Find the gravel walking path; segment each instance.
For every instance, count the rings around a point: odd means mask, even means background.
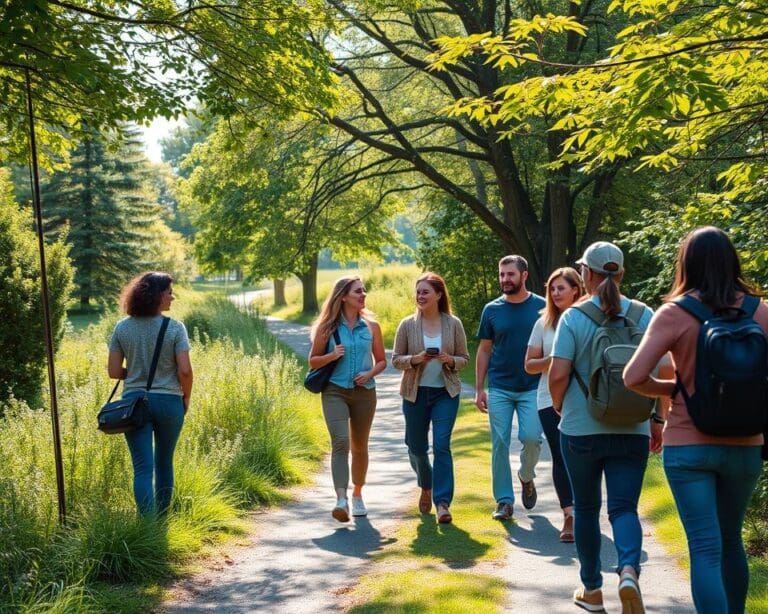
[[[295,614],[338,611],[356,577],[373,569],[372,556],[394,540],[395,529],[404,509],[414,506],[418,493],[403,441],[404,426],[400,408],[399,373],[390,367],[377,378],[378,405],[370,440],[370,465],[364,497],[370,514],[342,525],[330,517],[334,496],[327,461],[309,487],[298,489],[296,501],[254,515],[253,529],[241,545],[232,545],[224,562],[179,583],[172,588],[173,599],[162,606],[162,612],[274,612]],[[505,564],[492,567],[510,586],[505,611],[522,614],[580,612],[569,600],[578,582],[578,565],[574,546],[558,542],[561,514],[551,483],[551,468],[546,442],[537,470],[538,502],[534,510],[526,511],[519,502],[515,506],[516,523],[508,523],[507,532],[510,545]],[[648,611],[673,614],[694,612],[686,579],[649,532],[650,522],[644,521],[645,534],[641,582]],[[607,612],[621,612],[611,568],[615,566],[615,552],[609,537],[611,531],[604,511],[602,521],[605,582],[604,595]],[[302,357],[308,355],[308,327],[270,318],[269,329]],[[517,465],[518,447],[512,453],[513,464]],[[494,507],[489,492],[488,513]]]

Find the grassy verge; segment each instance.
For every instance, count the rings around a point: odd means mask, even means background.
[[[493,576],[482,573],[480,564],[504,561],[508,534],[503,525],[491,519],[489,511],[491,486],[488,464],[490,453],[487,419],[476,411],[472,403],[463,401],[452,441],[456,480],[456,496],[451,507],[453,524],[438,525],[433,515],[421,517],[416,510],[416,488],[412,493],[414,497],[413,509],[398,528],[393,543],[379,554],[372,574],[362,577],[350,596],[353,612],[446,612],[495,611],[501,609],[506,593],[504,582]]]
[[[0,611],[137,612],[153,610],[162,599],[165,582],[223,538],[244,531],[243,513],[254,506],[282,500],[283,486],[300,482],[314,469],[323,452],[324,431],[316,397],[301,389],[301,369],[295,358],[281,349],[262,322],[240,312],[224,298],[181,289],[172,314],[187,324],[191,334],[195,385],[192,405],[175,455],[176,479],[172,513],[167,520],[137,518],[131,490],[131,464],[122,436],[105,436],[95,430],[95,415],[111,388],[105,372],[106,342],[118,315],[112,314],[78,333],[68,332],[57,358],[60,418],[69,522],[63,529],[57,522],[56,490],[48,413],[14,402],[0,421],[0,544]]]

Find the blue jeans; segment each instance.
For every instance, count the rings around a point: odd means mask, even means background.
[[[165,513],[170,505],[174,485],[173,466],[173,455],[184,421],[184,410],[182,397],[178,395],[154,393],[149,393],[149,412],[144,425],[138,430],[125,434],[133,465],[134,476],[133,485],[134,496],[140,514],[144,515],[155,512],[161,514]],[[144,391],[130,391],[123,398],[143,395]]]
[[[410,463],[416,474],[419,487],[432,490],[434,504],[443,503],[450,506],[454,492],[454,476],[452,455],[450,445],[452,431],[456,420],[459,404],[459,396],[451,398],[446,389],[420,386],[414,403],[404,399],[402,405],[406,425],[405,442],[408,447]],[[432,436],[434,463],[430,465],[428,454],[428,434],[431,422],[432,428]]]
[[[632,566],[639,575],[642,544],[642,531],[638,515],[637,508],[649,452],[649,437],[644,435],[604,434],[581,436],[572,436],[561,433],[561,448],[571,483],[574,499],[574,534],[580,565],[580,577],[585,588],[592,590],[602,587],[600,551],[601,537],[599,518],[602,502],[602,478],[605,474],[608,514],[618,558],[617,572],[626,566]]]
[[[746,510],[756,483],[762,471],[760,446],[709,445],[666,446],[663,451],[664,468],[688,540],[693,600],[699,614],[740,614],[744,612],[749,579],[747,560],[742,540],[742,526]]]
[[[490,425],[492,449],[492,472],[493,494],[497,503],[514,503],[514,497],[510,459],[511,430],[514,413],[518,414],[518,439],[522,444],[520,458],[521,464],[518,477],[525,483],[535,478],[535,467],[540,457],[542,428],[536,404],[536,390],[517,392],[491,387],[488,392],[488,412]]]
[[[560,421],[560,417],[551,406],[546,408],[539,410],[538,415],[540,420],[547,440],[549,445],[552,459],[552,475],[554,485],[559,502],[561,508],[569,507],[573,505],[573,497],[570,482],[561,452],[560,441],[560,435],[558,427]]]

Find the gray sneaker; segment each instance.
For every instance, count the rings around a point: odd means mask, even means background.
[[[509,503],[502,503],[497,504],[496,510],[492,513],[492,518],[496,520],[502,521],[506,521],[511,519],[513,515],[513,505]]]

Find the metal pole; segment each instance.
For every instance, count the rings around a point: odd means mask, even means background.
[[[41,284],[47,355],[48,376],[51,405],[51,414],[57,487],[59,520],[62,525],[66,522],[66,511],[62,455],[57,400],[56,379],[55,374],[53,338],[49,305],[49,296],[45,256],[45,248],[41,207],[38,164],[30,73],[28,67],[25,71],[26,88],[30,133],[30,147],[33,176],[33,198],[41,268]]]

